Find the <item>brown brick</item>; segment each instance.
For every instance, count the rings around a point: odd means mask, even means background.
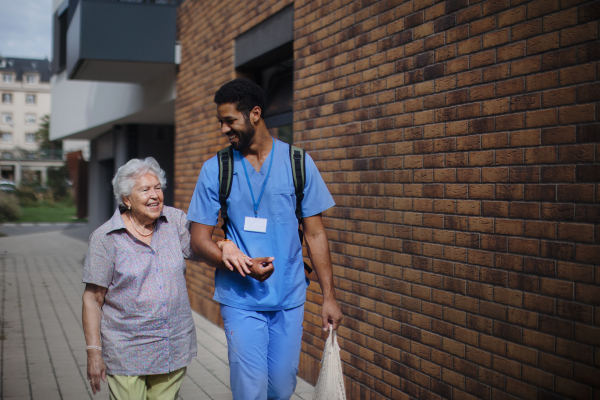
[[[551,125],[555,125],[557,122],[557,112],[553,109],[547,109],[549,110],[530,111],[526,113],[526,127],[538,127]],[[565,119],[573,118],[577,118],[579,114],[579,109],[575,110],[568,110],[568,112],[565,112]]]
[[[527,55],[535,54],[547,51],[553,49],[559,48],[559,32],[552,33],[528,39],[527,42]]]
[[[594,226],[591,224],[560,223],[559,223],[558,226],[558,238],[562,240],[581,242],[594,243]]]
[[[539,182],[540,172],[540,167],[510,167],[510,182]]]
[[[571,87],[567,88],[564,88],[553,90],[543,92],[543,99],[542,103],[544,107],[552,107],[562,105],[575,103],[576,95],[575,88]]]
[[[582,144],[584,145],[561,146],[559,150],[559,161],[562,163],[570,163],[589,162],[593,162],[595,157],[594,152],[594,146],[590,144]]]
[[[512,27],[511,32],[511,40],[516,41],[540,34],[542,31],[542,21],[539,19],[537,19],[532,21],[528,21]]]
[[[483,35],[482,46],[484,48],[495,47],[503,44],[509,41],[509,28],[499,30],[495,31]]]
[[[501,27],[513,25],[526,19],[526,6],[522,6],[520,7],[512,7],[506,11],[498,15],[497,22],[498,27],[501,28]]]
[[[584,102],[595,101],[600,100],[600,83],[590,83],[588,84],[581,85],[577,87],[577,99],[580,103]]]
[[[525,56],[525,43],[521,42],[517,43],[511,44],[497,49],[497,62],[501,62]],[[484,41],[484,47],[485,45],[485,39]]]
[[[549,147],[530,148],[525,150],[525,164],[547,164],[556,162],[557,160],[556,148],[548,146]]]
[[[540,16],[546,14],[559,10],[560,5],[558,0],[537,0],[532,2],[527,5],[527,18],[532,19]]]
[[[522,371],[522,376],[524,381],[531,383],[539,387],[548,389],[553,391],[554,387],[554,375],[543,370],[528,366],[523,366]]]
[[[532,91],[545,89],[549,88],[556,87],[558,83],[558,75],[557,71],[551,71],[547,72],[534,75],[530,75],[526,77],[526,87],[528,91]]]
[[[557,144],[570,143],[575,142],[575,129],[572,127],[557,127],[555,128],[548,128],[542,129],[542,144],[547,145],[553,144]]]
[[[497,219],[495,222],[495,233],[505,235],[516,235],[514,236],[522,235],[524,230],[523,225],[523,221],[516,220],[510,219]]]
[[[590,104],[581,105],[564,107],[559,109],[559,122],[562,124],[590,122],[594,121],[595,117],[595,109],[594,105]]]
[[[502,96],[520,93],[524,91],[524,85],[525,83],[524,78],[516,78],[508,81],[500,82],[496,84],[496,91],[498,96]],[[491,91],[489,98],[493,96],[493,85]],[[473,96],[470,97],[473,98]]]
[[[556,187],[553,185],[539,185],[525,185],[525,194],[524,196],[525,200],[536,201],[555,201],[556,197]]]
[[[529,221],[525,221],[525,236],[532,237],[551,239],[556,239],[556,224],[549,222]]]
[[[583,82],[589,81],[593,81],[596,77],[596,67],[595,63],[589,63],[587,64],[583,64],[568,68],[564,68],[560,70],[559,75],[559,81],[560,85],[570,85]]]
[[[577,64],[576,48],[568,48],[552,52],[543,54],[542,57],[542,70],[556,69],[567,66]]]
[[[560,31],[560,46],[568,46],[574,44],[579,43],[590,40],[597,39],[598,35],[598,26],[597,20],[583,25],[579,25],[571,28],[567,28]]]

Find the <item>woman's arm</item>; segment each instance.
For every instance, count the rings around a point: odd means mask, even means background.
[[[102,308],[107,288],[87,283],[82,298],[83,302],[82,311],[82,320],[85,338],[86,342],[86,346],[96,346],[101,347],[101,343],[100,328]],[[106,382],[106,370],[101,351],[96,349],[89,349],[87,352],[87,377],[94,394],[100,391],[100,380]]]

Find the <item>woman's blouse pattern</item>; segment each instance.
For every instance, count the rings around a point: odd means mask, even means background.
[[[85,261],[82,281],[108,288],[102,310],[101,331],[103,356],[109,375],[143,375],[167,373],[188,365],[197,354],[196,335],[185,281],[186,265],[184,259],[197,259],[190,246],[190,224],[183,211],[165,206],[161,215],[157,220],[156,230],[149,246],[135,238],[127,231],[118,208],[112,218],[92,233]]]

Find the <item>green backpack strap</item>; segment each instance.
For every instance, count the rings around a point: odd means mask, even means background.
[[[219,200],[221,207],[221,216],[223,220],[222,229],[226,239],[227,237],[227,226],[229,219],[227,211],[227,200],[230,194],[231,190],[233,174],[233,151],[230,145],[217,153],[219,168]]]

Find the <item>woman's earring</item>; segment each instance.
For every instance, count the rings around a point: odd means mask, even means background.
[[[132,207],[128,206],[128,210],[131,210],[131,208]]]

